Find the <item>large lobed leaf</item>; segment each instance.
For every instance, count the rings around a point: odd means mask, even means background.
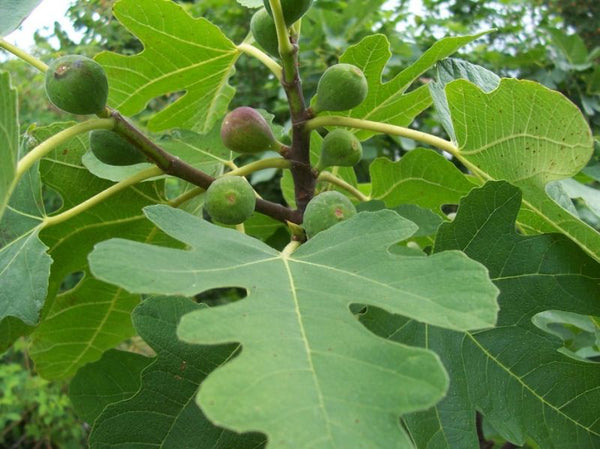
[[[235,90],[227,83],[239,53],[234,44],[214,25],[204,18],[194,19],[178,5],[170,0],[120,0],[114,7],[114,14],[123,25],[142,41],[144,49],[139,55],[125,56],[107,52],[99,54],[95,59],[105,67],[109,80],[109,104],[125,115],[132,115],[142,111],[149,101],[159,96],[185,91],[183,96],[150,119],[147,126],[153,131],[180,127],[207,133],[219,117],[223,116]]]
[[[496,90],[486,93],[469,81],[457,80],[447,85],[446,92],[459,150],[457,157],[475,173],[485,180],[506,180],[519,187],[523,193],[523,209],[518,222],[527,232],[559,232],[566,235],[583,248],[587,253],[600,260],[600,233],[567,212],[547,195],[545,190],[547,183],[575,176],[586,164],[593,153],[593,141],[589,127],[578,108],[561,94],[534,82],[510,79],[503,79]]]
[[[495,289],[488,281],[486,271],[456,251],[429,257],[409,257],[390,254],[388,246],[413,234],[416,226],[391,211],[362,214],[316,236],[291,255],[277,252],[261,242],[232,230],[220,228],[183,212],[163,206],[147,208],[145,213],[163,230],[192,248],[186,251],[161,248],[118,239],[99,244],[89,258],[95,276],[135,292],[192,295],[211,288],[231,286],[246,287],[249,297],[233,304],[192,313],[183,318],[178,332],[184,340],[199,344],[242,343],[241,355],[217,370],[203,382],[198,399],[202,411],[216,424],[239,432],[257,430],[268,435],[270,448],[336,447],[411,448],[410,440],[398,424],[399,415],[431,406],[443,396],[447,381],[436,355],[426,350],[389,343],[369,333],[348,310],[352,303],[371,304],[428,323],[455,329],[469,329],[493,326],[496,314]]]
[[[409,322],[405,319],[375,311],[366,319],[368,326],[379,334],[407,344],[420,344],[438,352],[451,376],[450,389],[446,398],[429,411],[408,417],[407,422],[419,448],[436,449],[474,449],[479,447],[475,426],[475,411],[480,411],[488,422],[507,439],[520,446],[530,439],[543,449],[592,449],[600,446],[600,365],[571,358],[560,352],[562,341],[533,325],[532,318],[545,310],[558,310],[584,314],[600,315],[600,266],[563,235],[522,236],[515,233],[515,222],[521,201],[520,190],[504,182],[492,182],[472,191],[461,203],[455,221],[441,225],[435,246],[436,251],[459,250],[486,265],[495,284],[500,290],[500,312],[497,328],[478,332],[453,332]]]

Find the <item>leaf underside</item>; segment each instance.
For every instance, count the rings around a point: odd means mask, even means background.
[[[456,251],[428,258],[393,255],[386,250],[390,245],[412,235],[416,226],[391,211],[363,213],[316,236],[290,256],[277,252],[261,242],[229,229],[224,229],[174,209],[160,206],[145,209],[150,219],[171,236],[185,242],[192,250],[182,251],[116,240],[100,243],[90,256],[90,265],[96,277],[117,284],[130,291],[191,296],[208,289],[229,286],[246,288],[247,298],[226,306],[197,311],[182,318],[178,333],[185,341],[201,344],[242,343],[241,355],[217,370],[202,383],[198,398],[202,410],[215,424],[240,432],[258,430],[268,435],[270,448],[336,447],[411,448],[410,440],[399,425],[398,415],[425,408],[440,400],[446,388],[446,376],[435,355],[427,350],[385,342],[362,327],[348,308],[354,303],[371,304],[427,322],[460,330],[493,326],[496,317],[495,288],[488,282],[486,271]]]

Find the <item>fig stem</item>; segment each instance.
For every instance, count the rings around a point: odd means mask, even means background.
[[[125,119],[118,111],[112,111],[112,117],[115,121],[114,131],[120,134],[138,148],[151,160],[168,175],[174,176],[191,183],[205,190],[208,188],[215,178],[179,159],[166,151],[147,137],[139,130]],[[255,210],[283,222],[290,221],[296,223],[300,223],[302,219],[301,212],[293,210],[280,204],[275,203],[261,199],[257,199]]]
[[[293,178],[297,211],[301,222],[304,210],[310,199],[314,196],[315,178],[310,165],[310,131],[305,125],[308,119],[312,117],[307,109],[302,89],[302,85],[299,73],[298,54],[298,46],[295,37],[290,37],[284,18],[280,0],[269,0],[275,23],[278,37],[279,50],[283,71],[280,82],[286,94],[288,101],[292,125],[292,143],[289,151],[279,152],[292,162],[290,170]]]
[[[259,170],[271,168],[286,169],[290,167],[291,163],[285,159],[279,158],[269,158],[262,160],[253,162],[241,167],[237,167],[229,172],[225,173],[223,176],[235,175],[240,176],[245,176]],[[200,187],[197,187],[169,201],[168,204],[173,207],[178,207],[185,202],[203,193],[206,190]]]
[[[459,149],[451,142],[430,134],[404,127],[378,122],[340,116],[321,116],[309,120],[306,124],[309,129],[313,130],[321,127],[330,126],[341,126],[372,131],[379,133],[404,137],[428,144],[448,152],[454,156],[459,157],[460,153]]]
[[[237,49],[241,52],[246,54],[255,58],[262,63],[274,74],[277,79],[282,79],[283,74],[282,67],[278,63],[265,53],[256,47],[252,45],[245,43],[237,45]]]
[[[342,179],[338,177],[327,171],[321,171],[317,179],[317,182],[328,182],[341,188],[345,190],[351,194],[355,197],[360,201],[365,202],[370,200],[371,198],[365,195],[353,186],[348,183]]]
[[[200,187],[196,187],[174,198],[168,202],[169,206],[176,208],[184,203],[205,192],[205,189]]]
[[[239,232],[243,234],[246,234],[244,223],[240,223],[240,224],[235,225],[235,229]]]
[[[47,72],[48,67],[45,63],[8,42],[3,39],[0,39],[0,47],[11,53],[39,70],[43,73]]]
[[[71,126],[71,127],[59,132],[41,143],[24,156],[22,157],[17,166],[14,184],[15,186],[18,181],[31,167],[37,161],[46,155],[60,145],[78,135],[97,129],[105,129],[110,130],[114,128],[115,122],[113,118],[103,119],[93,119]]]
[[[143,181],[164,174],[160,168],[154,166],[141,171],[117,183],[93,196],[74,207],[63,212],[57,215],[45,217],[41,225],[42,228],[55,225],[66,221],[90,209],[105,200],[131,186]]]
[[[294,48],[290,41],[287,26],[285,22],[283,11],[280,0],[268,0],[272,11],[273,19],[275,23],[278,41],[278,48],[281,58],[284,59],[285,55],[290,55],[294,53]],[[285,69],[285,63],[284,65],[284,71]]]
[[[290,256],[300,247],[301,243],[300,241],[296,240],[291,240],[285,247],[281,252],[281,258],[286,259]]]

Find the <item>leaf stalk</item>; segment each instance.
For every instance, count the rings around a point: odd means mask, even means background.
[[[247,43],[242,43],[237,46],[237,49],[243,53],[253,57],[265,65],[274,75],[278,79],[282,79],[283,74],[282,67],[274,60],[264,52],[254,46]]]
[[[345,190],[351,194],[355,197],[360,201],[365,202],[370,200],[371,198],[365,195],[353,186],[342,179],[338,177],[327,171],[321,171],[317,179],[317,182],[328,182],[341,188]]]
[[[321,127],[332,126],[340,126],[353,128],[367,130],[390,135],[394,135],[409,138],[436,147],[458,157],[460,153],[458,148],[451,142],[430,134],[404,127],[379,122],[340,116],[321,116],[308,120],[307,127],[313,130]]]
[[[157,167],[151,167],[117,183],[68,210],[57,215],[45,217],[41,225],[42,228],[51,226],[62,223],[88,210],[112,196],[131,186],[143,181],[163,174],[163,171]]]
[[[47,71],[48,67],[45,63],[8,42],[3,39],[0,39],[0,47],[11,53],[21,59],[37,69],[43,73]]]

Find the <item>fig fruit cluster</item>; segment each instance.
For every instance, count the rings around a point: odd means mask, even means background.
[[[306,208],[304,213],[303,224],[307,237],[312,238],[317,234],[355,215],[357,211],[351,201],[343,194],[337,191],[327,191],[317,195],[311,199]]]
[[[105,109],[108,96],[108,81],[104,70],[101,65],[92,59],[77,55],[68,55],[57,59],[50,64],[45,77],[45,87],[48,98],[55,106],[64,111],[78,115],[97,114],[102,113]]]
[[[214,180],[207,190],[205,196],[205,206],[206,210],[213,220],[220,223],[228,225],[235,225],[240,224],[247,220],[252,214],[255,208],[256,200],[254,190],[245,178],[238,176],[225,176]]]

